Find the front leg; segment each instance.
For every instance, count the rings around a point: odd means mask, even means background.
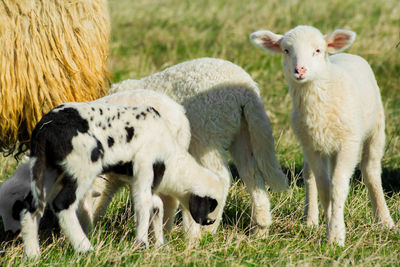
[[[155,239],[155,245],[156,247],[160,247],[165,244],[165,239],[163,233],[163,213],[164,215],[163,203],[160,197],[155,194],[153,194],[152,198],[153,202],[152,209],[152,220],[151,218]]]
[[[324,214],[327,222],[331,221],[330,220],[331,214],[330,186],[329,163],[328,158],[323,156],[319,153],[312,150],[303,149],[304,154],[308,165],[314,175],[314,177],[319,196],[324,209]],[[308,199],[309,203],[313,202],[315,205],[316,199],[315,193],[310,191],[305,194],[309,194]],[[312,188],[313,186],[311,182],[307,190],[316,190]],[[312,197],[311,194],[314,194]],[[307,196],[306,199],[307,202]]]
[[[151,210],[153,206],[153,200],[152,196],[151,187],[153,180],[153,172],[151,164],[146,164],[142,162],[137,162],[134,166],[134,173],[136,174],[132,181],[130,186],[131,190],[131,198],[133,201],[135,213],[136,225],[136,242],[138,246],[148,248],[149,244],[148,239],[148,235],[150,220],[150,216]]]
[[[21,222],[21,230],[22,238],[24,245],[24,251],[25,255],[29,258],[34,258],[40,256],[40,250],[38,233],[39,223],[41,217],[39,212],[30,212],[26,209],[24,209],[20,212]]]
[[[332,171],[331,189],[330,191],[332,207],[332,211],[331,220],[329,221],[327,234],[328,242],[333,243],[334,242],[340,246],[344,246],[345,241],[345,237],[344,208],[348,193],[350,179],[353,173],[358,160],[359,153],[358,144],[351,143],[342,146],[342,149],[336,154],[336,165]]]
[[[316,182],[315,177],[309,165],[305,159],[304,161],[303,174],[303,178],[305,185],[305,197],[304,216],[307,226],[318,226],[318,217],[319,213],[318,206],[318,194]]]

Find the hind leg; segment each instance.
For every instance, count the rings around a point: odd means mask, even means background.
[[[159,197],[161,198],[163,205],[164,212],[163,221],[164,227],[167,232],[170,232],[172,229],[174,224],[174,220],[177,208],[178,208],[179,202],[176,198],[169,196],[160,194]]]
[[[305,183],[305,199],[304,216],[307,226],[318,226],[318,217],[319,213],[318,206],[318,194],[316,182],[314,175],[309,166],[306,160],[304,160],[303,175],[303,179]]]
[[[62,181],[63,186],[61,190],[57,195],[52,202],[52,208],[54,212],[58,219],[60,227],[64,233],[66,237],[71,243],[75,250],[79,252],[86,252],[94,249],[81,226],[77,216],[77,209],[79,204],[80,196],[84,195],[85,189],[83,185],[80,189],[77,185],[76,179],[70,176],[65,175]]]
[[[163,213],[164,215],[163,203],[160,197],[155,194],[153,194],[152,199],[152,224],[154,233],[155,241],[155,247],[159,247],[165,244],[165,239],[163,233]]]
[[[24,245],[24,253],[28,258],[32,258],[40,256],[40,248],[39,243],[38,232],[39,222],[41,217],[38,212],[32,213],[25,209],[20,212],[21,222],[21,232],[22,238]]]
[[[387,228],[391,228],[395,225],[391,217],[385,201],[384,195],[381,183],[381,159],[383,154],[383,150],[385,138],[383,129],[379,130],[381,131],[374,133],[376,134],[364,142],[363,151],[361,165],[361,169],[364,181],[368,189],[369,194],[372,204],[374,215],[377,221],[382,224]]]
[[[78,217],[83,229],[88,234],[92,228],[97,222],[105,213],[109,204],[111,201],[114,195],[125,183],[119,180],[117,175],[113,174],[109,174],[105,177],[98,176],[94,181],[89,191],[81,202],[78,212]]]
[[[251,197],[252,203],[252,220],[255,225],[254,234],[262,236],[268,234],[268,229],[272,222],[272,219],[270,211],[270,202],[266,191],[264,179],[258,169],[252,151],[249,134],[246,127],[243,122],[239,134],[236,136],[229,149],[232,157],[237,167],[240,176],[246,186],[246,188]]]

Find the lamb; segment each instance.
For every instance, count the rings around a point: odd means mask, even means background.
[[[150,105],[156,108],[163,117],[171,133],[181,147],[187,151],[190,143],[190,126],[183,107],[165,95],[161,93],[150,90],[139,90],[129,90],[109,95],[99,99],[96,102],[134,106],[141,105]],[[30,191],[30,170],[25,158],[12,177],[6,180],[0,187],[0,214],[3,219],[5,231],[10,231],[14,234],[20,231],[19,213],[22,208],[21,203]],[[81,225],[86,234],[90,231],[94,223],[105,211],[114,194],[118,189],[126,184],[123,179],[119,179],[119,175],[109,173],[107,176],[114,176],[110,177],[101,176],[96,179],[92,187],[80,205],[77,214]],[[179,203],[176,198],[170,196],[159,194],[164,204],[164,220],[165,228],[168,232],[172,229],[174,216]],[[51,182],[57,174],[46,169],[44,180]],[[53,219],[52,215],[41,219],[43,226],[52,226]],[[191,216],[189,213],[184,212],[184,216]]]
[[[19,166],[15,172],[12,177],[3,182],[0,188],[0,216],[2,217],[4,229],[5,232],[9,232],[15,235],[20,232],[20,228],[19,214],[23,207],[23,200],[26,196],[30,190],[30,171],[28,162],[25,161]],[[55,175],[51,170],[46,170],[45,174],[45,179],[46,183],[49,179],[47,178]],[[51,223],[49,218],[46,218],[46,222],[47,224]]]
[[[157,245],[163,244],[162,227],[163,206],[158,194],[170,195],[177,198],[183,207],[189,211],[197,223],[204,225],[213,223],[217,215],[216,209],[220,203],[223,189],[216,175],[209,170],[199,165],[189,153],[177,144],[158,111],[150,106],[131,107],[92,102],[86,103],[67,103],[57,107],[45,115],[36,126],[33,132],[30,147],[31,190],[23,202],[23,208],[20,213],[21,231],[27,257],[36,257],[40,255],[39,241],[37,233],[38,223],[47,203],[55,214],[61,228],[77,252],[85,252],[93,249],[76,216],[78,205],[91,187],[96,176],[109,172],[124,175],[131,188],[131,197],[134,201],[136,220],[136,240],[139,245],[148,247],[148,231],[151,214],[154,218],[153,223]],[[44,180],[43,174],[48,169],[56,171],[57,176],[48,187]]]
[[[208,230],[215,232],[219,224],[231,182],[231,176],[227,164],[229,152],[247,189],[251,196],[253,208],[254,235],[264,235],[268,233],[268,228],[272,221],[270,211],[270,205],[266,190],[266,185],[277,192],[287,189],[287,178],[282,172],[276,157],[271,127],[257,85],[243,69],[232,63],[224,60],[211,58],[201,58],[181,63],[139,80],[126,80],[112,86],[109,93],[138,88],[151,89],[164,93],[185,107],[190,124],[192,136],[189,151],[201,165],[215,172],[223,184],[224,190],[217,221]],[[184,216],[184,228],[190,238],[198,238],[200,234],[200,227],[190,221],[186,221]]]
[[[327,54],[339,52],[349,47],[355,39],[356,35],[353,31],[339,29],[327,35],[322,35],[319,30],[310,26],[299,26],[282,35],[276,34],[269,31],[258,31],[251,34],[250,39],[255,45],[272,53],[283,53],[283,68],[293,103],[291,123],[295,134],[302,147],[304,158],[303,176],[305,181],[306,189],[305,217],[308,225],[318,225],[317,189],[324,208],[324,212],[327,222],[327,241],[344,247],[345,239],[344,207],[349,189],[349,181],[361,155],[361,171],[369,192],[375,217],[384,226],[391,229],[394,225],[385,201],[381,183],[381,162],[385,139],[384,126],[385,128],[384,115],[379,88],[369,64],[362,58],[356,55],[340,53],[331,56]]]
[[[108,95],[97,100],[95,102],[130,106],[145,105],[150,105],[156,109],[161,115],[172,135],[176,141],[183,149],[187,151],[189,147],[191,135],[189,122],[186,116],[186,113],[183,107],[164,94],[152,90],[139,89],[135,90],[127,90]],[[87,194],[82,204],[82,208],[78,210],[78,214],[80,222],[86,233],[89,232],[95,222],[104,214],[107,207],[113,196],[120,188],[126,184],[123,180],[118,179],[118,175],[110,173],[104,178],[101,177],[95,180],[90,194]],[[164,218],[163,222],[166,231],[170,231],[173,225],[175,213],[179,203],[177,199],[167,195],[159,194],[164,206]],[[186,217],[192,216],[183,209],[183,216],[187,221]]]

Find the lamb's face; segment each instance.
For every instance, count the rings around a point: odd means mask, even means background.
[[[284,35],[276,34],[272,32],[263,30],[255,32],[250,35],[250,39],[254,44],[263,49],[273,53],[283,53],[283,67],[286,78],[290,82],[301,84],[314,81],[316,79],[323,79],[328,72],[326,71],[328,59],[328,53],[336,53],[345,49],[353,43],[356,35],[354,32],[346,30],[335,30],[333,33],[323,36],[319,30],[310,26],[299,26],[289,31]]]
[[[29,190],[29,187],[24,186],[23,184],[13,183],[13,177],[4,182],[0,189],[0,214],[2,218],[4,226],[4,231],[11,231],[12,233],[16,233],[20,230],[21,226],[19,220],[19,214],[22,209],[22,204],[25,196]]]
[[[216,210],[217,205],[218,207],[218,202],[216,199],[206,196],[201,197],[201,196],[193,194],[191,194],[189,200],[189,210],[194,220],[201,225],[209,225],[214,223],[217,217]]]
[[[189,210],[194,220],[198,223],[202,225],[208,225],[214,223],[218,216],[219,211],[220,207],[221,199],[224,194],[222,185],[218,178],[218,176],[209,170],[203,167],[199,167],[197,171],[198,178],[193,180],[190,192],[187,194],[186,198],[182,204]]]
[[[327,57],[326,48],[327,50],[327,44],[322,34],[317,29],[306,26],[299,26],[285,34],[280,42],[280,46],[283,53],[283,62],[282,60],[285,75],[287,79],[297,83],[304,83],[315,80],[317,77],[321,77],[325,69]]]

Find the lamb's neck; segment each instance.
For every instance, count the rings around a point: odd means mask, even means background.
[[[289,91],[291,95],[293,103],[293,109],[301,112],[307,110],[314,109],[318,110],[321,105],[326,105],[330,102],[329,91],[329,81],[326,79],[321,79],[303,84],[299,84],[289,83]]]

